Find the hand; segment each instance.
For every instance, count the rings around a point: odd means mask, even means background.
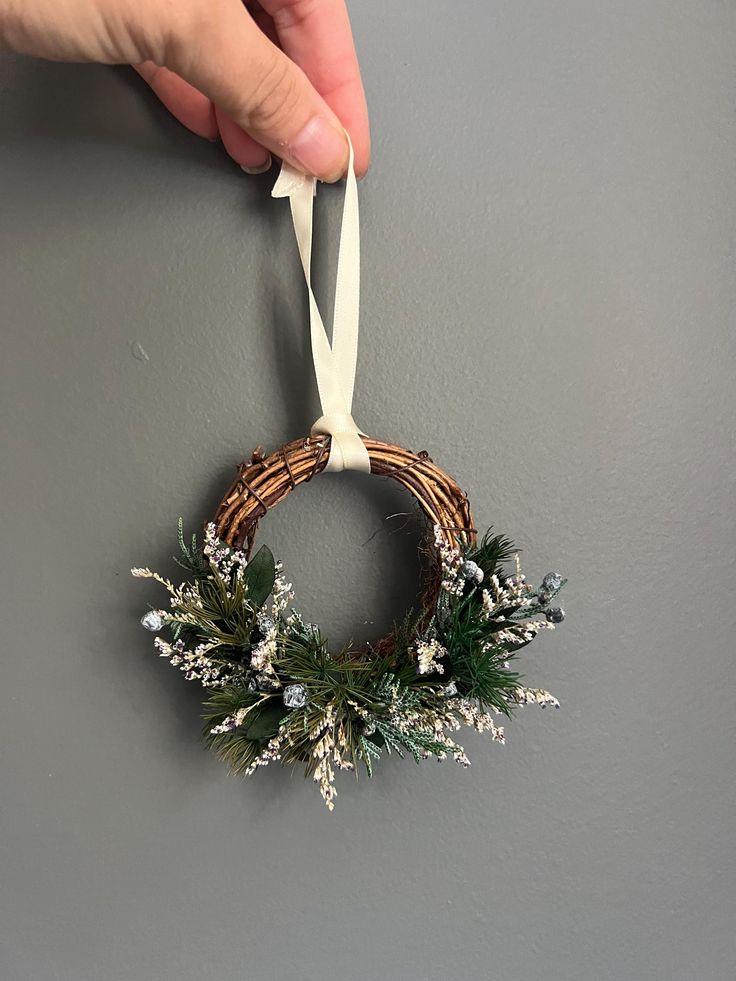
[[[0,43],[22,53],[62,61],[86,61],[133,65],[171,112],[192,131],[211,140],[220,136],[230,155],[249,173],[267,169],[271,152],[305,172],[328,182],[341,178],[347,165],[347,148],[343,127],[349,132],[354,146],[357,173],[364,174],[369,164],[370,140],[365,99],[344,0],[262,0],[245,5],[239,0],[0,0]]]

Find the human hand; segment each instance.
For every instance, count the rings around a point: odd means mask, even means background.
[[[212,140],[220,136],[228,153],[247,171],[258,173],[268,168],[271,151],[301,170],[328,182],[343,176],[347,163],[346,128],[354,145],[356,172],[364,174],[369,164],[370,142],[366,104],[344,0],[262,0],[245,4],[239,0],[0,0],[0,44],[22,53],[60,61],[85,61],[133,65],[171,112],[193,132]]]

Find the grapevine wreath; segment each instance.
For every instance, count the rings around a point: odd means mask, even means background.
[[[558,701],[544,689],[524,687],[515,666],[519,652],[543,630],[563,621],[564,611],[552,603],[566,581],[559,573],[547,573],[537,589],[526,581],[510,540],[489,531],[478,537],[466,494],[424,451],[417,453],[363,435],[350,415],[357,343],[358,216],[357,193],[351,155],[343,219],[332,344],[327,339],[310,284],[313,182],[284,165],[273,196],[289,198],[309,294],[312,348],[324,414],[306,438],[294,440],[265,457],[259,449],[243,464],[198,544],[196,535],[186,540],[179,520],[179,562],[189,574],[179,586],[149,569],[133,569],[133,576],[156,579],[169,593],[169,609],[151,609],[141,618],[144,626],[158,635],[153,642],[159,654],[206,690],[204,739],[235,773],[249,774],[273,761],[298,765],[313,777],[329,810],[334,807],[336,770],[366,770],[369,776],[382,753],[409,754],[417,761],[451,756],[465,767],[469,763],[463,748],[450,736],[465,724],[501,743],[505,739],[498,719],[522,704],[559,707]],[[332,650],[321,629],[298,612],[283,570],[267,546],[255,547],[259,521],[299,486],[328,470],[356,469],[396,481],[411,494],[423,518],[424,583],[419,607],[386,637],[361,649]]]

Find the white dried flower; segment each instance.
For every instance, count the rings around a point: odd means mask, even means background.
[[[244,551],[228,545],[218,538],[215,524],[211,522],[205,526],[202,552],[209,562],[214,575],[226,582],[241,580],[248,563],[247,557]]]
[[[517,687],[511,694],[510,699],[520,705],[527,704],[536,704],[543,708],[548,707],[560,708],[559,700],[543,689],[536,689],[521,687]]]
[[[252,649],[251,658],[251,667],[258,672],[265,674],[270,674],[274,673],[273,662],[277,656],[277,639],[278,635],[276,626],[272,625],[266,632],[262,640]]]
[[[325,804],[331,812],[334,808],[334,798],[338,795],[334,785],[335,774],[330,761],[334,756],[336,745],[335,722],[336,715],[334,705],[330,704],[325,708],[325,713],[314,731],[315,739],[321,732],[322,734],[315,744],[311,755],[318,760],[313,778],[318,785],[320,792]]]
[[[453,549],[447,540],[441,526],[434,525],[434,543],[440,560],[441,572],[441,588],[452,595],[460,596],[463,592],[465,579],[463,572],[463,560],[461,552],[457,549]]]
[[[503,727],[498,726],[490,714],[482,712],[475,703],[468,699],[460,699],[453,703],[453,708],[460,716],[465,724],[474,728],[478,733],[489,732],[493,740],[503,744],[505,740]]]
[[[157,636],[154,641],[154,646],[162,657],[168,658],[172,666],[179,668],[187,680],[198,681],[207,687],[219,687],[231,681],[234,676],[244,673],[242,665],[234,662],[217,661],[207,656],[210,651],[219,646],[216,641],[199,645],[192,651],[187,650],[183,642],[178,640],[171,644]]]
[[[294,599],[294,595],[292,591],[292,583],[286,581],[282,574],[283,569],[282,562],[276,563],[276,575],[272,591],[273,599],[271,611],[271,617],[276,620],[289,606]]]
[[[271,739],[267,745],[259,754],[245,771],[245,775],[249,776],[253,774],[257,768],[268,765],[270,762],[279,760],[281,757],[281,747],[286,738],[286,734],[281,728],[276,736]]]
[[[446,649],[440,644],[438,640],[434,639],[429,641],[419,641],[415,646],[415,652],[417,663],[417,673],[422,674],[436,673],[440,674],[444,673],[444,667],[440,662],[442,658],[446,657],[448,653]]]

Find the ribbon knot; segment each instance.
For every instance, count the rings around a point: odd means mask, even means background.
[[[288,197],[298,247],[309,296],[311,347],[319,395],[323,414],[312,427],[312,433],[328,434],[332,437],[329,457],[325,470],[333,472],[349,469],[370,473],[370,461],[368,452],[361,438],[362,433],[352,417],[352,405],[357,356],[359,321],[359,299],[360,263],[358,198],[352,145],[346,133],[349,149],[349,158],[340,239],[333,319],[332,343],[328,338],[311,283],[311,258],[313,231],[313,203],[316,192],[316,180],[300,173],[284,161],[272,193],[273,198]]]
[[[364,435],[358,427],[350,413],[334,413],[321,416],[311,427],[311,434],[328,434],[332,438],[330,454],[327,467],[334,471],[343,470],[352,470],[365,471],[364,462],[368,452],[360,436]],[[370,462],[368,468],[366,472],[370,472]]]

